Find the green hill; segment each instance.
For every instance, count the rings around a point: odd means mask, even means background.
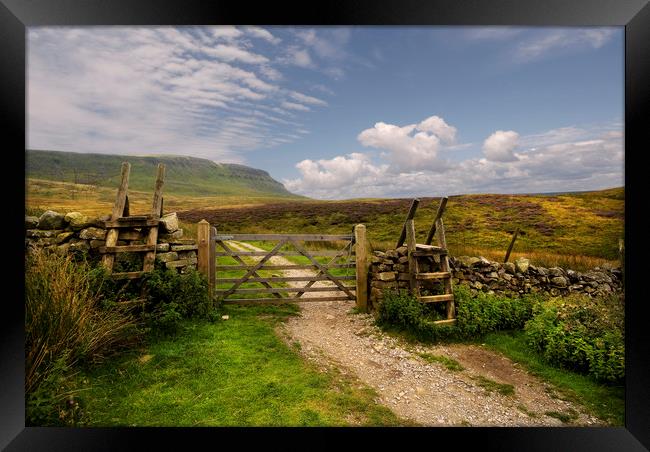
[[[235,195],[243,197],[268,196],[283,198],[303,198],[289,192],[281,183],[275,180],[265,171],[236,164],[216,163],[206,159],[182,156],[134,156],[78,153],[40,150],[26,150],[26,177],[61,182],[92,185],[100,187],[116,188],[119,184],[121,163],[127,160],[131,165],[129,187],[134,190],[151,191],[154,186],[157,163],[162,163],[166,165],[165,193],[169,194],[199,196],[222,196]]]

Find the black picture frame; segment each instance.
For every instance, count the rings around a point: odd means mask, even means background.
[[[365,444],[394,441],[402,447],[444,447],[463,448],[476,442],[482,450],[540,450],[638,451],[650,449],[650,374],[649,370],[650,344],[642,294],[643,277],[641,261],[644,254],[643,215],[646,204],[643,198],[643,158],[650,136],[648,124],[649,75],[650,7],[647,0],[554,0],[541,2],[534,0],[431,0],[369,1],[335,0],[315,5],[309,2],[281,5],[275,2],[245,3],[233,1],[89,0],[0,0],[0,87],[2,110],[6,115],[2,124],[5,161],[24,163],[25,125],[26,27],[68,25],[190,25],[247,24],[270,25],[513,25],[540,26],[625,26],[625,223],[626,245],[626,398],[625,428],[508,428],[366,429],[294,429],[76,428],[25,428],[24,391],[24,305],[20,300],[24,293],[24,249],[22,245],[24,202],[24,183],[14,165],[4,168],[5,199],[12,199],[8,221],[17,235],[6,259],[10,263],[5,273],[5,285],[16,291],[15,296],[7,296],[2,305],[0,407],[0,447],[10,450],[117,450],[141,449],[143,439],[147,448],[194,449],[204,440],[209,447],[227,446],[223,439],[237,435],[238,447],[271,435],[282,441],[282,447],[302,447],[292,434],[306,432],[321,445],[347,442],[350,437],[363,436]]]

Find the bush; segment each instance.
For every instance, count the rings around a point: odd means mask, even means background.
[[[619,382],[624,378],[624,309],[622,297],[613,295],[608,297],[592,298],[582,295],[575,295],[567,297],[551,299],[535,307],[533,319],[527,322],[525,327],[528,343],[553,364],[591,375],[600,381]]]
[[[71,256],[61,257],[36,248],[27,256],[25,279],[25,305],[26,365],[25,388],[27,399],[27,419],[29,423],[42,421],[47,418],[44,413],[55,408],[66,395],[57,381],[75,364],[81,362],[96,362],[120,348],[131,343],[137,335],[134,319],[120,310],[102,309],[88,264],[75,262]]]
[[[456,326],[442,325],[436,325],[434,321],[442,319],[441,313],[444,308],[444,304],[434,305],[421,303],[414,297],[405,292],[386,292],[383,301],[379,306],[377,322],[384,327],[392,326],[412,334],[419,340],[434,341],[445,339],[477,339],[489,332],[508,329],[521,329],[527,320],[531,318],[533,306],[540,301],[536,296],[528,295],[518,298],[511,298],[483,293],[473,296],[467,287],[460,285],[454,288],[457,322]]]
[[[213,308],[213,304],[209,296],[207,279],[195,269],[188,268],[185,274],[179,274],[174,270],[157,268],[143,278],[143,288],[146,294],[146,310],[145,317],[150,323],[152,327],[164,333],[171,333],[176,331],[179,323],[183,318],[208,318]]]

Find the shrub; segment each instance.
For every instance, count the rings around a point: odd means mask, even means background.
[[[404,292],[386,292],[383,301],[379,306],[377,323],[385,327],[391,326],[412,333],[418,340],[433,341],[444,339],[476,339],[491,331],[510,329],[521,329],[527,320],[531,318],[533,306],[540,301],[533,295],[528,295],[518,298],[511,298],[483,293],[473,296],[467,287],[460,285],[454,288],[457,322],[456,326],[438,325],[433,322],[442,319],[441,313],[444,309],[444,305],[423,304],[414,297]]]
[[[93,281],[88,264],[74,261],[71,256],[58,256],[36,248],[27,257],[25,277],[25,303],[26,367],[25,389],[27,397],[27,422],[37,422],[45,419],[44,412],[55,407],[65,395],[59,384],[54,382],[68,371],[71,366],[79,362],[94,362],[102,359],[116,350],[132,342],[137,335],[133,319],[127,314],[119,310],[101,308],[98,294],[93,285]]]
[[[196,269],[188,268],[185,274],[179,274],[174,270],[157,268],[143,278],[143,288],[146,294],[146,310],[145,317],[153,327],[164,333],[175,332],[179,323],[183,318],[202,318],[209,317],[213,307],[208,291],[208,282]]]
[[[581,295],[574,295],[568,297],[551,299],[535,307],[534,316],[525,326],[528,343],[545,357],[551,363],[583,373],[589,374],[599,380],[616,383],[624,378],[624,309],[622,297],[613,295],[607,297],[593,298]]]

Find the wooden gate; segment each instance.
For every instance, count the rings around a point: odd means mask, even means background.
[[[367,267],[365,225],[356,225],[353,234],[346,235],[304,234],[220,234],[203,219],[199,224],[199,270],[210,277],[212,294],[218,302],[246,304],[251,303],[277,303],[311,301],[355,301],[358,307],[365,311],[367,307]],[[202,246],[208,258],[206,264],[201,252]]]

